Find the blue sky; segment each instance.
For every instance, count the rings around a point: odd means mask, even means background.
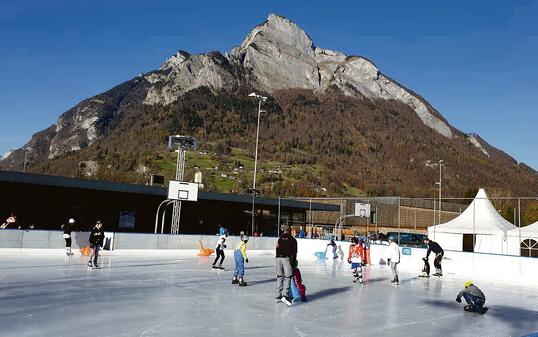
[[[465,132],[476,132],[491,144],[538,170],[538,158],[534,147],[538,143],[536,98],[538,94],[538,1],[322,1],[156,1],[76,1],[51,1],[0,0],[0,153],[23,145],[32,134],[53,124],[61,114],[81,100],[106,90],[143,72],[158,68],[165,59],[180,48],[194,53],[214,50],[227,51],[239,43],[256,24],[263,22],[270,12],[281,14],[298,23],[312,38],[317,46],[365,56],[374,61],[381,71],[423,96],[443,114],[451,124]]]

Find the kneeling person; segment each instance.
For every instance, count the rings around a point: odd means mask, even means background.
[[[456,301],[461,304],[461,297],[464,298],[468,305],[464,307],[465,311],[475,312],[483,314],[488,310],[482,306],[485,304],[485,296],[483,292],[470,281],[465,283],[464,288],[457,296]]]

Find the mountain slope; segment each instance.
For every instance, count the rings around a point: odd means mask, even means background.
[[[164,149],[165,137],[172,132],[197,136],[206,152],[190,155],[190,174],[194,164],[205,170],[209,189],[239,192],[248,187],[253,146],[256,104],[246,96],[255,89],[271,97],[266,105],[260,134],[261,184],[264,193],[307,195],[360,193],[383,194],[428,195],[434,193],[437,170],[432,163],[441,157],[447,164],[444,179],[447,192],[460,196],[466,188],[475,185],[497,187],[521,194],[538,194],[538,173],[487,143],[477,135],[464,133],[454,128],[423,98],[381,73],[371,61],[359,56],[347,56],[341,53],[316,47],[308,35],[294,23],[278,15],[269,15],[267,21],[255,27],[240,45],[225,56],[218,52],[195,55],[180,51],[165,61],[159,69],[130,80],[104,93],[83,101],[60,117],[56,124],[38,133],[21,149],[15,151],[0,163],[0,168],[15,170],[22,168],[25,153],[31,171],[54,174],[87,176],[102,179],[144,182],[148,173],[163,173],[171,177],[171,159]]]

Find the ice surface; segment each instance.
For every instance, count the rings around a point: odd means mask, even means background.
[[[417,278],[418,273],[401,272],[401,286],[395,287],[390,284],[390,269],[384,266],[373,266],[365,270],[366,285],[353,284],[347,262],[339,260],[299,262],[309,301],[290,308],[274,301],[275,274],[273,256],[252,253],[246,272],[247,288],[231,284],[233,259],[229,251],[225,259],[226,271],[210,271],[210,258],[201,258],[192,253],[162,256],[140,253],[101,257],[101,270],[87,270],[87,257],[75,256],[66,258],[58,253],[47,252],[43,255],[19,255],[2,252],[0,256],[0,336],[93,336],[194,336],[332,336],[519,336],[538,331],[538,288],[514,288],[491,281],[476,283],[487,295],[488,314],[482,316],[461,311],[463,304],[456,303],[455,298],[465,280],[447,276],[441,280]]]

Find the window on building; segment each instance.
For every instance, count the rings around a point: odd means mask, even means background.
[[[520,245],[521,251],[521,256],[528,257],[538,257],[538,243],[536,240],[530,239],[526,239],[521,242],[521,247]]]

